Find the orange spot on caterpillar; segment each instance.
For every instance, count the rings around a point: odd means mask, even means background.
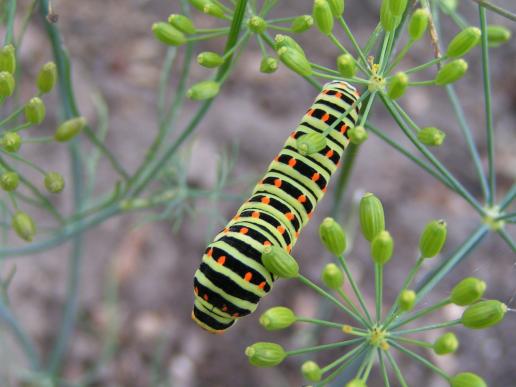
[[[208,295],[206,294],[205,293],[203,297],[205,301],[208,301]]]
[[[221,265],[224,265],[226,258],[226,256],[221,256],[217,259],[217,263]]]
[[[229,231],[229,228],[225,227],[227,228],[224,228],[223,232],[226,233],[230,232]]]
[[[336,99],[337,97],[339,100],[342,96],[342,93],[338,92],[335,94]]]
[[[313,211],[309,213],[308,212],[307,216],[310,220],[313,214]]]
[[[282,184],[282,180],[278,178],[274,180],[274,185],[279,188],[279,186],[280,188]]]
[[[292,157],[289,161],[288,164],[289,166],[293,168],[296,165],[297,161],[296,159]]]
[[[297,200],[301,203],[307,202],[306,201],[306,196],[303,194],[299,196]]]
[[[336,164],[336,167],[339,167],[340,163],[340,159]]]
[[[284,234],[285,230],[285,227],[280,225],[280,226],[277,227],[277,229],[280,234]]]
[[[269,204],[270,202],[270,198],[266,196],[264,196],[261,200],[262,203],[265,204]]]
[[[319,181],[320,175],[321,174],[317,172],[313,174],[311,178],[312,181],[316,182],[318,179]]]
[[[213,249],[214,248],[210,248],[208,251],[207,255],[208,257],[212,257]]]
[[[244,280],[248,282],[250,282],[252,278],[252,274],[251,272],[247,272],[244,277]]]
[[[341,128],[340,129],[340,133],[343,134],[345,133],[348,128],[349,127],[345,124],[342,124]]]
[[[235,215],[232,220],[237,221],[240,219],[240,215]]]
[[[296,133],[295,131],[291,133],[290,137],[294,139],[295,139]]]
[[[228,309],[229,308],[225,305],[223,305],[222,310],[222,311],[226,312]]]
[[[326,115],[325,113],[321,119],[324,123],[325,122],[329,120],[330,116],[327,112]]]
[[[286,248],[286,250],[289,254],[291,252],[292,248],[291,244],[289,244]]]
[[[280,161],[279,160],[279,155],[275,157],[274,160],[276,162]]]
[[[252,214],[253,219],[254,218],[258,218],[260,217],[260,213],[258,211],[254,211]]]
[[[263,245],[266,246],[270,246],[271,244],[271,242],[269,241],[264,241]]]
[[[285,217],[290,221],[294,219],[294,214],[291,212],[289,212],[285,214]]]
[[[322,188],[322,192],[325,193],[327,191],[327,187],[325,186],[326,187]]]
[[[264,281],[262,282],[257,286],[261,289],[265,289],[264,288],[266,284],[266,282]]]
[[[295,233],[295,238],[298,238],[299,237],[299,233],[297,230]]]
[[[239,232],[243,234],[247,234],[249,231],[249,229],[245,227],[241,228]]]
[[[331,158],[333,156],[334,152],[334,151],[330,149],[330,150],[327,151],[326,156],[326,157]]]
[[[234,312],[233,317],[239,317],[240,316],[239,313],[235,313]]]
[[[312,116],[313,112],[314,114],[315,109],[309,109],[306,114],[306,115],[311,116]]]
[[[194,287],[194,294],[197,295],[198,295],[199,291],[198,287]]]

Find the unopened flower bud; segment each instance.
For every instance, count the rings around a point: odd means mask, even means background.
[[[260,33],[264,32],[267,28],[267,24],[265,20],[262,17],[258,16],[253,16],[249,19],[248,24],[248,26],[251,31],[255,33]]]
[[[316,132],[305,134],[299,137],[296,141],[296,147],[302,155],[310,155],[318,152],[325,148],[327,144],[326,138],[323,134]]]
[[[17,152],[20,148],[22,143],[22,139],[20,135],[18,133],[14,132],[5,132],[2,138],[1,145],[6,151],[11,152]]]
[[[65,184],[64,178],[59,173],[55,172],[50,172],[45,175],[44,180],[44,184],[46,189],[51,193],[57,193],[61,192],[64,188]]]
[[[211,0],[188,0],[191,5],[195,8],[201,12],[203,12],[205,6],[213,3],[212,2]]]
[[[321,278],[323,283],[330,289],[335,290],[341,288],[344,282],[344,277],[343,273],[339,267],[333,263],[328,263],[324,268],[322,272]]]
[[[424,144],[428,146],[438,146],[442,145],[445,139],[446,135],[444,132],[437,128],[433,127],[425,127],[420,130],[417,134],[418,139]]]
[[[0,186],[4,191],[11,192],[17,189],[17,188],[19,184],[19,177],[17,173],[10,171],[11,172],[6,172],[1,175],[0,178]]]
[[[34,222],[32,218],[26,213],[21,211],[17,211],[14,215],[12,219],[12,227],[18,236],[24,240],[30,242],[36,234],[36,227]]]
[[[178,30],[186,34],[193,34],[197,31],[191,19],[186,16],[179,14],[171,14],[168,19],[168,22],[174,27]]]
[[[15,80],[12,74],[6,71],[2,71],[1,73],[0,71],[0,98],[3,98],[8,97],[12,95],[15,89]]]
[[[384,230],[379,232],[376,237],[372,240],[371,245],[371,255],[374,262],[382,265],[386,263],[391,259],[394,247],[394,242],[389,232]]]
[[[457,10],[458,2],[460,0],[440,0],[439,2],[443,13],[448,14],[455,12],[456,8]]]
[[[511,36],[511,31],[505,27],[500,25],[489,25],[487,28],[488,43],[490,47],[497,47],[505,43],[510,40]]]
[[[398,26],[401,21],[401,16],[396,16],[391,12],[389,4],[390,0],[383,0],[381,5],[380,14],[380,20],[381,24],[385,31],[392,31]]]
[[[428,223],[425,227],[420,237],[419,243],[419,247],[421,254],[422,258],[429,258],[434,257],[439,254],[442,249],[446,240],[447,234],[447,226],[445,220],[435,220]]]
[[[302,48],[293,38],[287,35],[280,34],[276,34],[274,40],[275,41],[274,48],[277,52],[278,51],[283,47],[288,47],[293,49],[299,52],[304,56],[305,56],[304,50]]]
[[[245,354],[248,358],[249,363],[254,366],[261,367],[271,367],[275,366],[279,364],[284,360],[287,355],[283,348],[278,344],[270,342],[258,342],[246,348]]]
[[[371,193],[366,193],[361,199],[359,207],[360,223],[362,232],[366,240],[371,241],[382,231],[385,229],[385,220],[383,207],[381,202],[378,197]]]
[[[33,97],[25,106],[24,110],[25,118],[28,122],[34,125],[38,125],[44,120],[46,112],[45,106],[43,101],[38,97]]]
[[[390,12],[395,16],[401,17],[406,8],[407,4],[407,0],[388,0],[389,8]]]
[[[429,13],[425,8],[420,8],[415,11],[412,15],[409,22],[408,29],[408,33],[411,40],[415,41],[421,39],[425,33],[427,29],[429,21]]]
[[[38,74],[37,78],[36,83],[38,90],[42,93],[47,93],[51,91],[55,85],[57,81],[57,68],[55,62],[49,62],[42,66],[42,67]]]
[[[450,387],[487,387],[487,385],[483,379],[477,375],[473,373],[469,372],[465,372],[456,375],[450,379]]]
[[[450,294],[450,301],[455,304],[460,306],[464,306],[472,304],[480,299],[483,295],[486,289],[486,283],[480,279],[473,277],[469,277],[462,280],[456,285],[455,285]]]
[[[366,383],[364,380],[357,378],[355,378],[347,383],[345,386],[346,387],[367,387]]]
[[[394,100],[400,98],[405,92],[408,85],[409,79],[408,75],[403,72],[399,72],[393,76],[390,80],[388,86],[388,96]]]
[[[276,71],[278,68],[278,62],[275,58],[271,57],[265,57],[261,59],[260,68],[260,72],[268,74],[268,73],[272,73]]]
[[[486,300],[468,306],[461,317],[461,321],[464,326],[471,329],[484,329],[495,325],[502,321],[507,311],[507,306],[503,303],[497,300]]]
[[[442,335],[434,342],[433,347],[434,352],[439,355],[444,355],[448,354],[453,353],[458,349],[459,345],[459,341],[454,333],[449,332]]]
[[[156,38],[163,43],[173,46],[178,46],[186,43],[186,38],[184,34],[179,30],[170,24],[163,22],[157,22],[152,25],[152,30]]]
[[[334,17],[339,17],[343,15],[345,7],[345,1],[343,0],[328,0],[328,4],[330,5],[331,10]]]
[[[277,52],[280,59],[287,67],[296,73],[302,76],[308,76],[312,74],[312,70],[310,62],[307,59],[304,54],[294,49],[287,47],[282,47]]]
[[[447,50],[446,55],[452,58],[456,57],[460,57],[464,55],[468,52],[480,42],[481,32],[480,28],[474,27],[467,27],[456,35],[452,40],[448,46]]]
[[[347,242],[345,233],[340,224],[330,217],[324,219],[319,228],[319,233],[321,241],[328,251],[337,256],[342,255],[346,249]]]
[[[346,53],[341,55],[337,58],[337,69],[338,71],[343,77],[348,78],[352,78],[356,73],[356,64],[355,60],[350,54]]]
[[[267,270],[281,278],[296,278],[299,274],[299,267],[295,259],[283,249],[277,246],[272,245],[264,247],[261,258],[263,264]]]
[[[317,382],[321,380],[322,376],[322,371],[318,364],[313,361],[307,361],[303,363],[301,367],[301,371],[305,379],[311,382]]]
[[[400,293],[399,304],[400,310],[405,311],[410,311],[414,306],[416,299],[416,295],[415,291],[409,289],[405,289]]]
[[[70,140],[80,133],[86,124],[86,119],[81,116],[80,117],[76,117],[68,120],[64,122],[59,126],[54,134],[54,139],[59,142],[65,142]]]
[[[313,16],[316,25],[321,32],[326,35],[330,35],[332,33],[334,21],[332,10],[327,0],[314,0],[313,12]]]
[[[224,11],[219,5],[214,3],[209,3],[211,4],[208,4],[204,7],[202,12],[206,14],[217,18],[224,19],[225,17]]]
[[[208,68],[214,68],[218,67],[224,63],[224,58],[220,55],[219,54],[214,52],[207,51],[205,52],[201,52],[197,57],[197,62],[202,66]]]
[[[440,86],[452,83],[462,78],[468,69],[468,63],[462,59],[457,59],[444,65],[438,72],[435,79],[435,83]]]
[[[362,126],[355,126],[348,130],[348,135],[349,139],[352,143],[356,145],[360,145],[365,142],[368,138],[368,134],[364,127]]]
[[[269,309],[259,317],[259,322],[266,330],[272,331],[284,329],[292,325],[296,320],[296,316],[292,310],[286,307],[278,306]]]
[[[220,89],[220,85],[217,81],[206,80],[193,85],[187,92],[188,98],[199,101],[200,100],[204,100],[213,98],[219,93]]]
[[[314,22],[313,17],[310,15],[300,15],[293,20],[291,24],[291,30],[295,33],[300,33],[304,32],[308,30],[313,26]]]
[[[16,55],[14,46],[12,44],[8,44],[0,49],[0,72],[6,71],[11,74],[14,74],[16,67]]]

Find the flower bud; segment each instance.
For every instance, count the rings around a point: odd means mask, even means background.
[[[497,47],[507,42],[511,37],[511,31],[505,27],[500,25],[489,25],[487,28],[488,43],[490,47]]]
[[[343,273],[338,266],[333,263],[329,263],[323,269],[321,278],[323,283],[330,289],[335,290],[341,288],[344,282],[344,278]]]
[[[338,71],[343,77],[348,78],[352,78],[356,73],[356,63],[354,58],[349,54],[341,54],[337,59],[337,69]]]
[[[389,232],[384,230],[379,232],[377,236],[372,240],[371,245],[371,255],[374,262],[382,265],[386,263],[391,259],[393,251],[394,246],[394,242]]]
[[[346,387],[367,387],[366,382],[361,379],[357,378],[354,379],[348,382],[345,386]]]
[[[415,291],[409,289],[405,289],[400,293],[399,304],[400,310],[405,311],[410,311],[414,306],[416,299],[416,295]]]
[[[51,91],[55,85],[57,80],[57,68],[54,62],[49,62],[43,65],[37,77],[36,83],[38,90],[42,93],[47,93]]]
[[[480,28],[474,27],[468,27],[463,30],[456,35],[452,40],[448,46],[447,50],[446,55],[452,58],[456,57],[460,57],[464,55],[468,52],[480,42],[481,32]]]
[[[459,345],[459,341],[454,333],[449,332],[442,335],[434,342],[433,347],[434,352],[439,355],[444,355],[448,354],[453,353],[458,349]]]
[[[245,349],[245,354],[248,358],[249,363],[254,366],[261,367],[271,367],[275,366],[279,364],[284,360],[287,355],[283,348],[278,344],[270,342],[257,342],[250,346]]]
[[[152,30],[156,38],[163,43],[173,46],[178,46],[186,43],[186,38],[184,34],[179,30],[170,24],[163,22],[157,22],[152,25]]]
[[[327,0],[332,12],[333,16],[335,17],[339,17],[343,15],[345,7],[345,1],[343,0]]]
[[[450,387],[488,387],[484,380],[477,375],[473,373],[469,372],[465,372],[456,375],[450,379]]]
[[[424,229],[420,237],[419,243],[419,247],[421,254],[422,258],[429,258],[434,257],[439,254],[446,240],[447,234],[447,226],[445,220],[434,220],[427,224]]]
[[[0,49],[0,72],[6,71],[11,74],[14,74],[16,67],[16,55],[14,46],[12,44],[8,44]]]
[[[450,296],[450,301],[455,304],[460,306],[464,306],[469,305],[479,300],[483,295],[486,289],[486,283],[478,278],[473,277],[469,277],[460,281],[452,290]]]
[[[307,361],[303,363],[301,367],[301,371],[305,379],[311,382],[317,382],[321,380],[322,376],[322,371],[318,364],[313,361]]]
[[[385,229],[385,222],[383,206],[380,200],[373,193],[366,193],[361,199],[359,207],[360,223],[362,232],[366,240],[371,241],[382,231]]]
[[[425,8],[420,8],[413,12],[409,22],[408,29],[408,33],[411,40],[414,41],[421,39],[425,33],[427,29],[429,21],[429,13]]]
[[[313,17],[310,15],[301,15],[297,17],[296,17],[291,24],[291,30],[295,33],[300,33],[304,32],[308,30],[313,26],[314,22]]]
[[[452,83],[462,78],[468,69],[468,63],[462,59],[457,59],[446,64],[439,70],[436,76],[435,81],[436,85],[442,86],[447,84]]]
[[[42,100],[38,97],[34,97],[25,105],[24,112],[26,121],[34,125],[38,125],[44,120],[46,112],[45,106]]]
[[[264,247],[261,258],[263,264],[267,270],[281,278],[293,278],[299,276],[299,267],[295,259],[283,249],[277,246],[272,245]]]
[[[189,0],[189,3],[195,8],[201,12],[203,12],[205,6],[206,6],[213,3],[212,2],[211,0]]]
[[[62,191],[64,189],[65,183],[64,179],[59,173],[55,172],[50,172],[45,175],[44,180],[44,184],[46,189],[51,193],[58,193]]]
[[[278,67],[278,63],[276,59],[272,57],[265,57],[261,59],[260,68],[260,72],[265,73],[272,73],[276,71]]]
[[[302,48],[294,39],[287,35],[277,34],[274,40],[275,40],[274,49],[278,52],[282,47],[286,47],[291,48],[299,52],[304,56],[305,56],[304,50]]]
[[[313,16],[316,25],[321,32],[326,35],[330,35],[332,33],[334,21],[333,16],[332,10],[327,0],[314,0],[313,12]]]
[[[22,139],[20,135],[18,133],[12,132],[5,132],[2,138],[1,145],[6,151],[11,152],[17,152],[20,148],[22,143]]]
[[[304,54],[294,49],[287,47],[282,47],[277,52],[279,56],[281,61],[290,69],[296,73],[302,76],[308,76],[312,74],[312,70],[311,65],[307,59]]]
[[[248,26],[251,31],[255,33],[260,33],[264,32],[267,28],[267,24],[265,20],[262,17],[258,16],[254,16],[250,18],[248,22]]]
[[[393,76],[390,80],[388,86],[388,96],[394,100],[400,98],[404,94],[408,84],[409,78],[405,72],[399,72]]]
[[[444,142],[446,135],[445,133],[437,128],[433,127],[425,127],[420,130],[417,134],[418,139],[424,144],[428,146],[440,146]]]
[[[24,240],[30,242],[36,234],[36,227],[34,222],[32,218],[26,213],[21,211],[17,211],[14,215],[12,219],[12,227],[18,236]]]
[[[12,74],[6,71],[2,71],[1,73],[0,71],[0,98],[3,98],[8,97],[12,95],[15,89],[15,80]]]
[[[202,66],[208,68],[214,68],[218,67],[224,63],[224,58],[220,55],[214,52],[207,51],[205,52],[201,52],[197,57],[197,62]]]
[[[392,31],[398,26],[401,21],[401,17],[393,15],[390,10],[390,6],[389,4],[390,0],[383,0],[381,5],[380,14],[380,20],[381,24],[385,31]]]
[[[495,325],[502,321],[507,311],[507,306],[503,303],[497,300],[486,300],[471,305],[467,307],[462,316],[461,321],[464,326],[471,329],[484,329]]]
[[[170,24],[178,30],[186,34],[193,34],[197,31],[191,19],[183,15],[179,14],[171,14],[168,19],[168,23]]]
[[[321,241],[328,251],[337,256],[342,255],[346,249],[346,245],[347,245],[345,232],[339,224],[332,218],[328,217],[324,219],[319,228],[319,233]]]
[[[356,145],[360,145],[365,142],[368,138],[368,134],[364,127],[362,126],[356,126],[347,131],[348,135],[348,136],[351,142]]]
[[[219,93],[220,89],[220,84],[217,82],[209,80],[205,80],[193,85],[187,92],[188,98],[199,101],[200,100],[204,100],[213,98]]]
[[[455,12],[456,8],[457,10],[458,2],[460,0],[440,0],[439,2],[443,13],[448,14]]]
[[[292,310],[286,307],[278,306],[269,309],[259,317],[259,323],[267,330],[272,331],[284,329],[292,325],[296,320],[296,316]]]
[[[296,141],[296,147],[302,155],[310,155],[318,152],[325,148],[327,144],[326,138],[323,134],[315,132],[305,134],[299,137]]]
[[[389,8],[390,11],[392,15],[399,17],[401,17],[406,8],[407,4],[407,0],[388,0]]]
[[[0,178],[0,187],[5,191],[10,192],[15,191],[19,184],[19,177],[17,173],[10,171],[11,172],[6,172],[1,175]]]
[[[211,16],[222,19],[226,18],[223,9],[218,5],[214,3],[213,3],[206,5],[203,10],[204,13]]]
[[[63,123],[59,126],[54,134],[54,139],[59,142],[65,142],[70,140],[80,133],[86,124],[86,119],[81,116],[80,117],[76,117],[68,120]]]

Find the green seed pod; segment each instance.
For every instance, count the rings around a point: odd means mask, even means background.
[[[382,265],[386,263],[391,259],[394,247],[394,242],[389,232],[384,230],[379,232],[376,237],[372,240],[371,245],[371,255],[374,262]]]
[[[505,43],[510,40],[511,36],[511,31],[505,27],[500,25],[489,25],[487,28],[488,43],[490,47],[497,47]]]
[[[468,69],[468,63],[462,59],[457,59],[444,65],[438,72],[435,79],[435,83],[440,86],[452,83],[462,78]]]
[[[392,31],[398,26],[401,21],[401,17],[393,15],[390,10],[390,6],[389,4],[390,0],[383,0],[381,5],[380,14],[380,20],[381,24],[385,31]]]
[[[300,33],[304,32],[308,30],[313,26],[314,22],[313,17],[310,15],[301,15],[297,17],[296,17],[291,24],[291,30],[295,33]]]
[[[1,175],[0,178],[0,186],[4,191],[11,192],[17,189],[17,188],[19,184],[19,177],[17,173],[10,171],[11,172],[6,172]]]
[[[318,152],[325,148],[327,144],[326,138],[323,134],[315,132],[305,134],[299,137],[296,141],[296,147],[302,155],[310,155]]]
[[[357,378],[352,380],[345,385],[345,387],[367,387],[366,382],[361,379],[360,379]]]
[[[444,355],[448,354],[453,353],[458,349],[459,345],[459,341],[454,333],[449,332],[442,335],[434,342],[433,347],[434,352],[439,355]]]
[[[330,289],[335,290],[341,288],[344,282],[344,277],[343,273],[338,266],[333,263],[328,263],[324,268],[322,272],[321,278],[323,283]]]
[[[204,7],[203,12],[208,15],[218,18],[223,19],[225,18],[224,10],[218,5],[214,3],[209,3],[211,4],[208,4]]]
[[[336,62],[338,72],[344,77],[347,78],[351,78],[355,76],[356,72],[356,63],[354,58],[349,54],[341,54],[337,59],[337,64]]]
[[[470,51],[474,47],[479,44],[481,36],[481,30],[476,27],[467,27],[456,35],[452,40],[448,46],[447,50],[446,55],[452,58],[460,57],[464,55]]]
[[[268,73],[272,73],[276,71],[278,68],[278,62],[275,58],[271,57],[265,57],[261,59],[260,68],[260,72],[268,74]]]
[[[207,51],[205,52],[201,52],[197,57],[197,62],[202,66],[208,68],[214,68],[218,67],[224,63],[224,58],[220,55],[219,54],[214,52]]]
[[[45,106],[43,101],[38,97],[34,97],[25,105],[24,112],[26,121],[34,125],[38,125],[44,120],[46,112]]]
[[[319,233],[321,241],[328,251],[332,253],[333,255],[338,256],[342,255],[345,252],[347,244],[346,237],[345,233],[340,224],[330,217],[324,219],[319,228]]]
[[[245,354],[248,358],[249,363],[254,366],[259,367],[273,367],[279,364],[284,360],[287,355],[283,348],[278,344],[270,342],[257,342],[250,346],[245,349]]]
[[[417,134],[418,139],[424,144],[428,146],[435,146],[433,147],[441,146],[445,140],[446,134],[442,131],[437,128],[433,127],[425,127],[420,130]]]
[[[317,382],[321,380],[322,376],[322,371],[318,364],[313,361],[307,361],[303,363],[301,367],[301,371],[305,379],[311,382]]]
[[[310,62],[307,59],[304,54],[294,49],[287,47],[282,47],[277,52],[280,59],[287,67],[296,73],[302,76],[309,76],[312,74],[312,70]]]
[[[471,305],[467,307],[462,316],[461,321],[464,326],[471,329],[484,329],[495,325],[502,321],[507,311],[507,306],[503,303],[497,300],[486,300]]]
[[[318,28],[323,34],[328,35],[332,33],[334,21],[332,10],[327,0],[314,0],[313,12],[312,15]]]
[[[460,306],[464,306],[472,304],[480,299],[483,295],[486,289],[486,283],[478,278],[473,277],[469,277],[462,280],[456,285],[455,285],[450,294],[450,301],[455,304]]]
[[[187,42],[184,33],[174,27],[170,24],[163,22],[157,22],[152,25],[152,30],[156,39],[168,45],[175,46],[179,46]]]
[[[405,311],[410,311],[414,306],[416,299],[416,293],[412,290],[408,289],[404,289],[400,294],[399,303],[400,310]]]
[[[26,241],[31,242],[36,233],[36,227],[34,222],[32,218],[26,213],[21,211],[17,211],[13,216],[11,225],[13,229],[19,237]]]
[[[390,13],[394,16],[401,17],[406,8],[407,4],[407,0],[390,0],[388,1]]]
[[[0,98],[4,98],[8,97],[12,95],[15,89],[16,83],[15,85],[15,80],[12,74],[6,71],[2,71],[1,73],[0,71]]]
[[[278,306],[269,309],[259,317],[259,323],[267,330],[272,331],[279,330],[287,328],[293,324],[296,320],[296,316],[292,310],[286,307]]]
[[[439,254],[446,240],[447,234],[447,226],[445,220],[435,220],[428,223],[425,227],[420,237],[419,243],[419,247],[421,254],[422,258],[430,258],[434,257]]]
[[[281,278],[296,278],[299,274],[299,267],[295,259],[283,249],[277,246],[272,245],[266,246],[263,250],[261,257],[262,262],[266,269],[277,276]]]
[[[429,23],[429,18],[430,16],[428,11],[424,8],[420,8],[413,12],[409,22],[408,28],[408,32],[409,36],[412,41],[416,41],[422,38],[426,31]]]
[[[474,373],[468,372],[458,374],[450,379],[450,387],[487,387],[487,385],[483,379]]]
[[[204,11],[205,6],[212,4],[212,1],[210,0],[189,0],[189,3],[195,8],[201,12],[205,12]]]
[[[193,85],[187,92],[188,98],[198,101],[203,100],[214,98],[218,94],[220,90],[220,84],[217,82],[209,80],[205,80]]]
[[[81,116],[80,117],[76,117],[68,120],[64,122],[59,126],[54,134],[54,139],[59,142],[65,142],[70,140],[80,133],[86,125],[86,119]]]
[[[57,68],[54,62],[49,62],[43,65],[38,74],[36,82],[37,87],[40,92],[44,94],[51,91],[55,85],[57,80]]]
[[[18,133],[12,132],[5,132],[2,138],[1,144],[4,149],[9,152],[17,152],[20,148],[22,143],[22,139],[21,137]]]
[[[457,8],[459,0],[440,0],[439,2],[443,13],[448,14],[455,12],[455,11]]]
[[[306,56],[303,49],[302,48],[294,39],[287,35],[277,34],[275,37],[274,42],[275,40],[274,49],[278,52],[281,48],[286,47],[291,48],[299,52],[304,56]]]
[[[405,92],[408,85],[409,79],[408,75],[403,72],[399,72],[393,76],[390,80],[388,86],[388,96],[394,100],[400,98]]]
[[[65,184],[64,178],[59,173],[55,172],[50,172],[45,175],[44,180],[44,184],[46,189],[51,193],[57,193],[61,192],[64,188]]]
[[[196,31],[194,24],[191,19],[186,16],[179,14],[171,14],[168,19],[168,23],[170,24],[178,30],[186,34],[194,34]]]
[[[327,0],[332,12],[333,16],[335,17],[339,17],[343,15],[345,8],[345,1],[343,0]]]
[[[348,135],[351,142],[356,145],[360,145],[365,142],[368,138],[368,133],[363,126],[356,126],[348,130]]]
[[[261,17],[257,16],[252,16],[248,21],[248,26],[251,31],[255,33],[260,33],[264,32],[267,28],[267,24],[265,20]]]
[[[371,193],[365,193],[361,200],[359,207],[360,223],[362,232],[366,240],[371,241],[382,231],[385,229],[385,220],[383,207],[381,202],[378,197]]]
[[[0,49],[0,72],[6,71],[11,74],[14,74],[16,67],[16,55],[14,46],[11,44],[5,46]]]

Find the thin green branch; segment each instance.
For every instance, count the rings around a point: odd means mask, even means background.
[[[7,21],[6,26],[6,31],[4,41],[4,45],[10,44],[14,42],[14,24],[16,12],[17,2],[16,0],[8,0],[6,8],[6,17]]]
[[[501,229],[497,230],[498,235],[505,241],[510,248],[511,248],[512,252],[516,254],[516,244],[512,239],[512,238],[509,234],[504,228],[499,228]]]
[[[509,11],[496,5],[489,1],[485,0],[470,0],[472,1],[487,9],[500,15],[510,20],[515,21],[516,21],[516,14]]]

